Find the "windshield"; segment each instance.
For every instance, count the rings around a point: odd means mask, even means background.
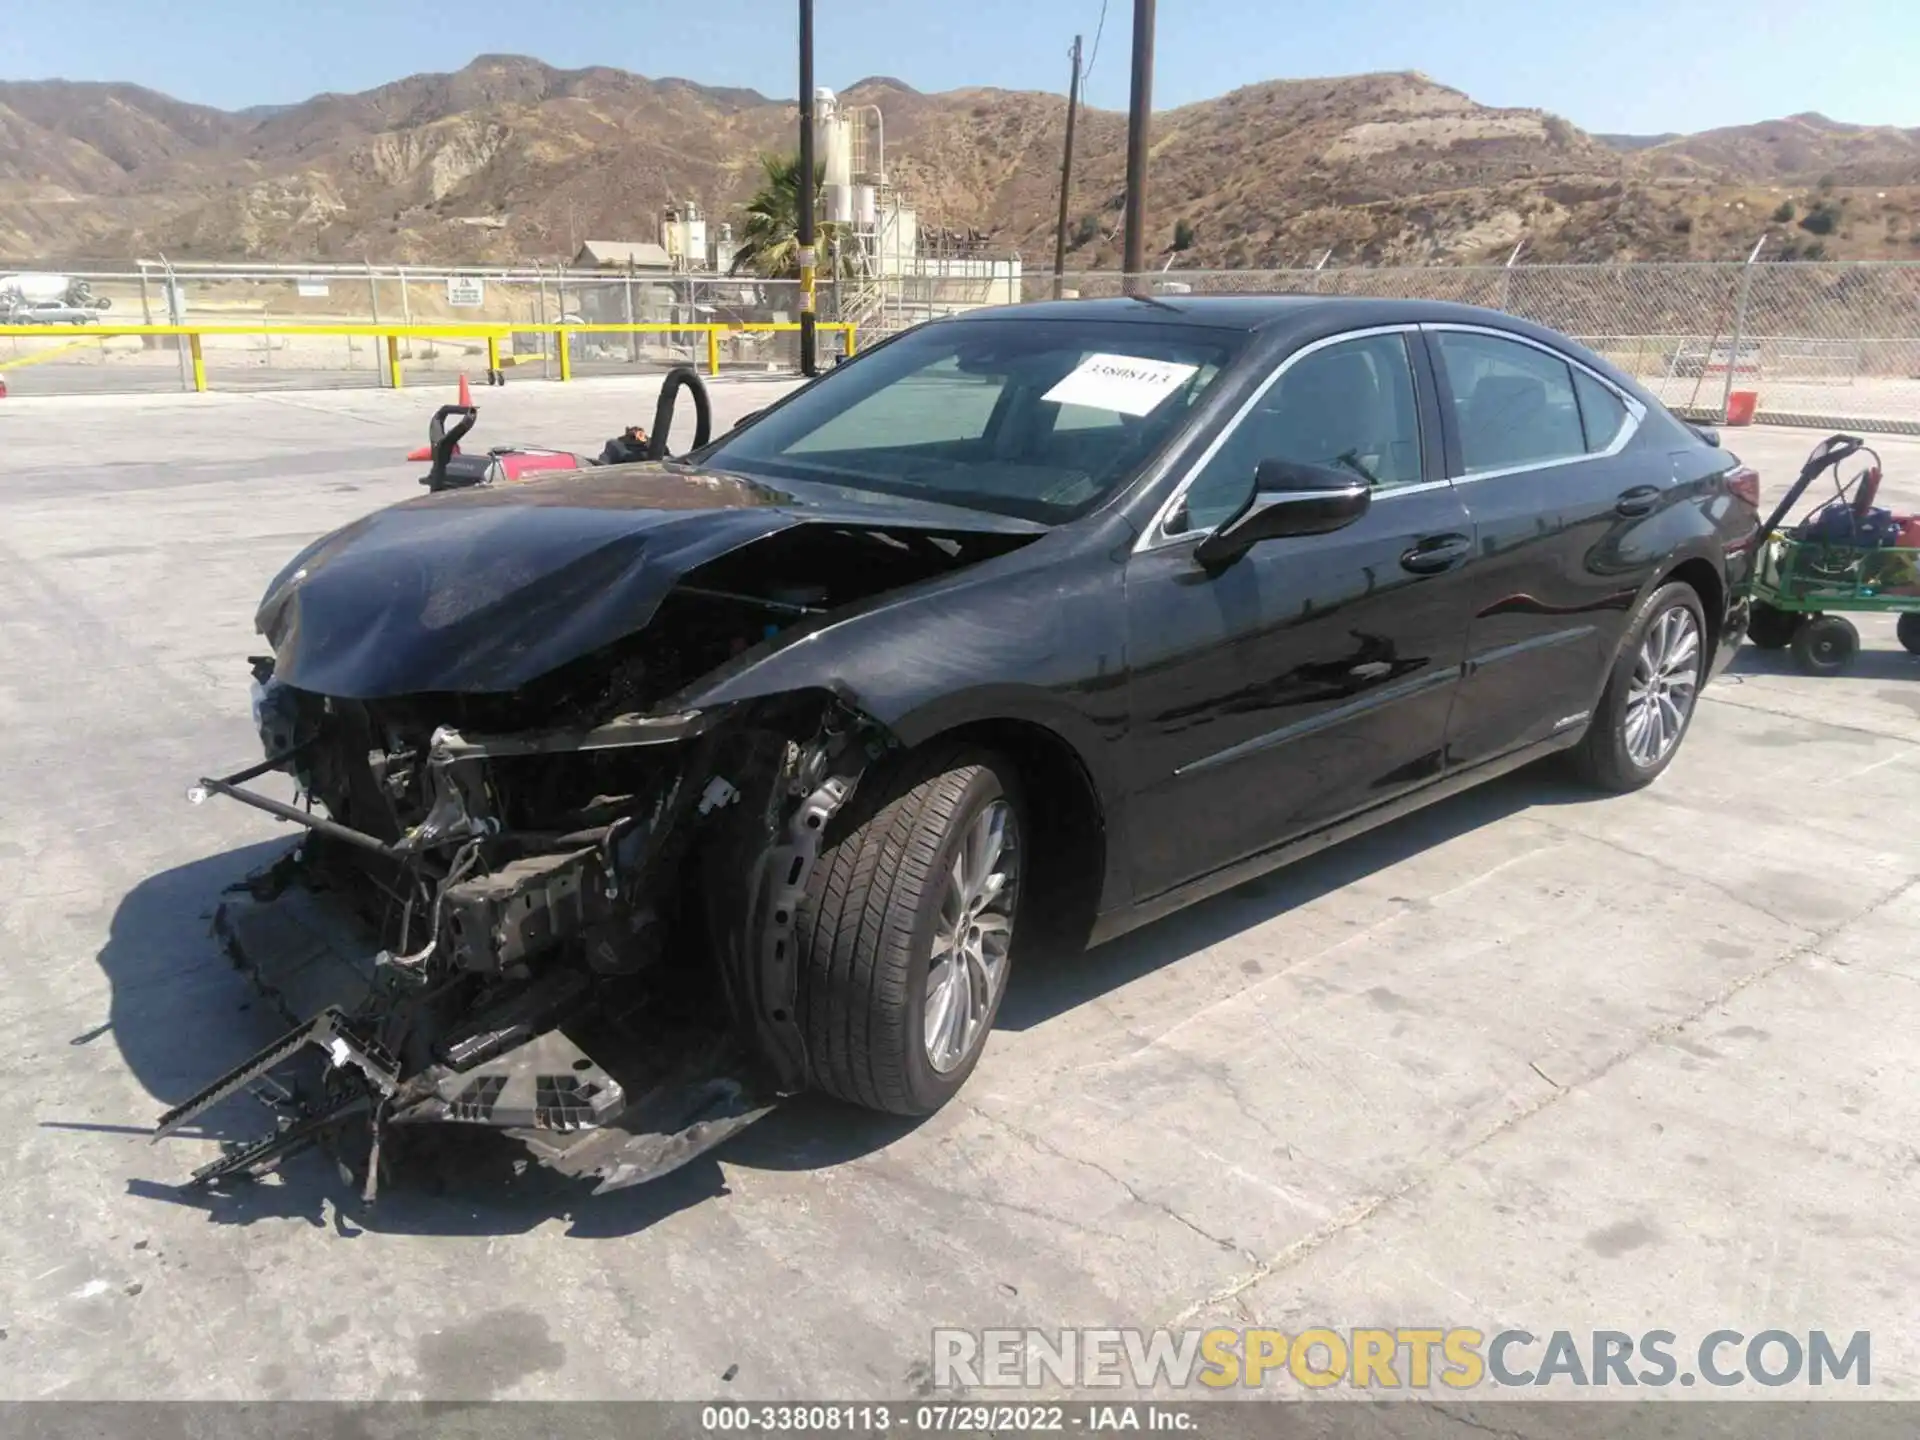
[[[1073,519],[1127,481],[1172,435],[1247,338],[1238,332],[1140,322],[1009,319],[929,326],[907,334],[816,384],[735,436],[727,437],[698,457],[701,463],[766,479],[821,482],[930,500],[1053,524]]]

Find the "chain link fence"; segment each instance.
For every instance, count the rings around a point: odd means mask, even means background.
[[[260,327],[262,334],[208,334],[202,341],[208,386],[217,390],[374,387],[388,382],[387,358],[379,336],[326,334],[343,325],[737,325],[794,322],[799,316],[798,282],[644,271],[363,266],[199,266],[136,264],[124,268],[62,271],[66,297],[37,307],[6,296],[11,267],[0,266],[0,324],[72,324],[72,336],[0,336],[0,376],[16,394],[191,389],[189,361],[182,337],[91,334],[113,324]],[[572,374],[653,373],[677,363],[707,364],[705,331],[585,334],[568,336]],[[488,348],[483,337],[412,337],[399,340],[403,374],[425,381],[483,372]],[[790,331],[722,335],[718,355],[722,370],[784,373],[798,370],[798,337]],[[498,345],[505,375],[558,378],[557,338],[549,331],[514,331]],[[46,272],[19,266],[43,283]]]
[[[1759,419],[1843,428],[1920,431],[1920,263],[1747,263],[1350,268],[1159,272],[1141,281],[1157,294],[1341,294],[1446,300],[1501,309],[1572,335],[1638,378],[1669,406],[1695,417],[1723,420],[1730,396],[1753,392]],[[67,277],[82,286],[95,323],[262,325],[281,333],[206,337],[206,371],[213,389],[383,384],[387,370],[378,338],[318,333],[327,324],[734,325],[798,320],[798,284],[723,276],[537,267],[456,269],[404,266],[201,266],[140,262]],[[1056,279],[998,261],[974,268],[822,284],[821,318],[854,322],[864,343],[930,318],[979,306],[1051,297]],[[70,340],[0,336],[0,374],[17,392],[188,388],[187,358],[175,337],[88,337],[84,312]],[[574,374],[645,372],[707,357],[701,331],[677,333],[587,333],[568,337]],[[796,334],[746,332],[723,337],[722,370],[791,373],[799,366]],[[404,373],[426,379],[484,367],[484,340],[412,339],[401,342]],[[528,329],[500,346],[507,375],[559,376],[554,335]],[[1073,272],[1059,278],[1060,294],[1084,297],[1124,294],[1125,278],[1117,272]]]
[[[1571,335],[1638,379],[1671,408],[1695,418],[1724,421],[1730,396],[1752,391],[1759,421],[1920,433],[1920,265],[1908,263],[1739,262],[1308,269],[1252,271],[1167,271],[1145,278],[1149,294],[1315,294],[1395,297],[1457,302],[1502,310]],[[1115,272],[1079,272],[1060,277],[1063,296],[1091,297],[1126,293],[1125,277]],[[1052,295],[1053,276],[1034,276],[1027,280],[1028,299]]]

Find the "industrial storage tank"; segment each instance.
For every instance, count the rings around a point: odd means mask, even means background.
[[[852,183],[852,139],[850,119],[840,111],[833,91],[822,87],[815,90],[814,118],[816,149],[823,172],[822,189],[825,217],[829,222],[845,225],[853,223],[856,209]]]

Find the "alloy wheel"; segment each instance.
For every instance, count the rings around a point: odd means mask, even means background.
[[[927,1059],[935,1072],[946,1074],[958,1067],[980,1045],[1006,979],[1018,887],[1019,840],[1014,810],[1005,799],[994,799],[973,818],[959,846],[942,891],[926,987],[923,1033]]]
[[[1677,744],[1685,728],[1697,697],[1702,657],[1701,630],[1690,608],[1676,604],[1657,617],[1644,636],[1635,660],[1623,722],[1625,747],[1634,764],[1646,770],[1662,762]]]

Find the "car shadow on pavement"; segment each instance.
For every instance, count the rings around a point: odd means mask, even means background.
[[[512,1139],[492,1131],[451,1125],[389,1130],[388,1144],[398,1151],[387,1186],[371,1206],[366,1203],[354,1178],[330,1155],[318,1150],[302,1153],[264,1180],[217,1190],[195,1190],[172,1180],[129,1179],[129,1195],[201,1210],[212,1223],[244,1227],[264,1221],[295,1219],[351,1240],[366,1235],[472,1237],[523,1234],[555,1220],[565,1221],[568,1239],[614,1239],[636,1234],[673,1215],[730,1193],[719,1159],[734,1167],[772,1171],[811,1170],[830,1167],[882,1149],[920,1121],[875,1115],[813,1095],[795,1097],[721,1147],[654,1181],[596,1197],[590,1184],[540,1168]]]
[[[251,1054],[286,1027],[234,969],[212,933],[213,914],[225,890],[284,851],[287,841],[278,839],[207,857],[146,878],[120,900],[97,960],[111,989],[107,1025],[71,1039],[78,1046],[110,1034],[127,1069],[155,1101],[153,1115],[128,1117],[133,1124],[151,1120]],[[214,1124],[185,1132],[216,1139],[233,1137],[219,1122],[227,1116],[208,1117]]]
[[[1564,777],[1551,759],[1514,771],[1267,874],[1076,956],[1039,956],[1040,963],[1016,970],[996,1026],[1018,1031],[1039,1025],[1124,985],[1418,853],[1535,806],[1585,803],[1604,798]]]
[[[651,1183],[595,1198],[589,1184],[542,1169],[509,1137],[474,1128],[433,1126],[390,1130],[395,1179],[371,1208],[335,1159],[317,1150],[294,1157],[272,1178],[219,1191],[188,1189],[179,1183],[193,1167],[213,1157],[208,1147],[163,1143],[142,1154],[151,1159],[149,1176],[128,1179],[134,1196],[201,1210],[214,1223],[245,1226],[264,1221],[298,1219],[348,1238],[361,1234],[514,1235],[563,1217],[575,1238],[607,1238],[635,1233],[680,1210],[726,1193],[725,1175],[711,1153]],[[49,1114],[42,1128],[142,1133],[161,1114],[284,1032],[284,1020],[233,967],[212,931],[212,916],[225,890],[281,854],[288,841],[275,840],[204,858],[148,877],[121,898],[98,960],[110,989],[108,1022],[71,1037],[75,1046],[114,1044],[126,1069],[152,1099],[151,1112],[126,1115],[118,1125],[71,1122]],[[882,1148],[919,1122],[861,1111],[815,1095],[790,1099],[717,1151],[732,1164],[771,1171],[822,1169]],[[225,1103],[179,1134],[185,1140],[232,1142],[268,1134],[274,1122],[268,1110],[244,1097]]]
[[[1864,679],[1920,679],[1920,655],[1914,655],[1897,646],[1861,647],[1843,673],[1847,676]],[[1732,675],[1777,675],[1794,677],[1816,682],[1826,677],[1804,675],[1788,650],[1765,650],[1746,644],[1730,659],[1725,673]]]
[[[162,1144],[149,1152],[155,1177],[128,1180],[131,1195],[202,1210],[211,1223],[242,1226],[293,1218],[346,1239],[371,1235],[514,1235],[563,1219],[571,1238],[626,1237],[729,1191],[719,1158],[731,1167],[772,1172],[826,1169],[880,1150],[913,1130],[921,1121],[872,1113],[813,1094],[792,1098],[718,1149],[649,1184],[593,1197],[590,1184],[545,1171],[506,1135],[454,1126],[389,1129],[393,1178],[372,1207],[363,1203],[357,1182],[321,1150],[298,1155],[266,1180],[218,1191],[192,1190],[178,1182],[211,1152]],[[110,1032],[130,1073],[154,1099],[154,1113],[179,1102],[282,1031],[280,1018],[231,967],[210,927],[222,890],[280,853],[282,840],[202,859],[146,879],[121,901],[99,961],[112,989],[109,1026],[75,1038],[76,1045]],[[1597,798],[1540,765],[1487,783],[1080,955],[1042,957],[1017,971],[997,1024],[1015,1030],[1028,1029],[1379,869],[1535,805],[1573,803]],[[259,1136],[272,1126],[267,1110],[237,1098],[182,1135],[223,1142]],[[128,1129],[150,1123],[152,1116],[127,1116]]]

